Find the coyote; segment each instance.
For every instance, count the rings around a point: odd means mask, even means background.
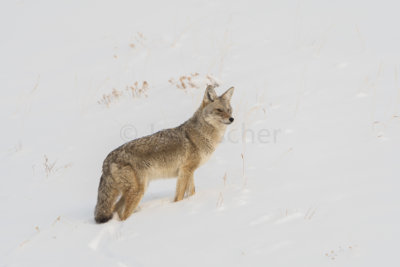
[[[227,125],[231,124],[234,120],[230,103],[234,88],[232,87],[218,97],[214,89],[218,85],[207,85],[203,100],[200,106],[191,118],[176,128],[166,129],[144,137],[136,139],[126,143],[109,153],[103,163],[102,174],[98,190],[98,197],[95,212],[95,222],[104,223],[111,219],[114,211],[118,213],[120,220],[126,220],[137,207],[146,190],[148,183],[152,180],[159,178],[178,177],[174,201],[179,201],[183,199],[184,195],[191,196],[195,193],[194,179],[193,175],[195,170],[207,161],[224,135]]]

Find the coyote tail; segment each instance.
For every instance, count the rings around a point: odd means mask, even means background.
[[[104,223],[108,221],[112,218],[113,214],[113,201],[112,197],[113,193],[113,189],[110,185],[109,179],[103,174],[101,177],[99,186],[98,191],[98,196],[97,203],[95,209],[95,221],[98,223]]]

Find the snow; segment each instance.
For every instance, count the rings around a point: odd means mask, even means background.
[[[400,127],[400,37],[395,28],[400,22],[398,2],[390,1],[187,1],[21,1],[3,1],[0,5],[0,89],[0,116],[2,123],[0,147],[1,178],[0,183],[0,266],[356,266],[396,266],[400,264],[397,254],[400,231],[399,185]],[[231,86],[236,87],[232,102],[235,120],[211,159],[195,173],[196,195],[177,203],[172,202],[176,180],[162,180],[151,183],[138,211],[123,223],[116,218],[103,225],[94,224],[93,214],[103,159],[110,151],[128,140],[179,124],[191,116],[199,104],[206,84],[213,80],[220,82],[219,94]]]

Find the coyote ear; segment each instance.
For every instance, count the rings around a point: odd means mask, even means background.
[[[234,91],[234,87],[230,87],[232,88],[229,88],[226,92],[221,95],[221,98],[226,100],[229,101],[230,101]]]
[[[214,89],[216,87],[213,85],[208,85],[206,89],[204,97],[203,102],[207,103],[212,102],[214,102],[217,97],[217,95]]]

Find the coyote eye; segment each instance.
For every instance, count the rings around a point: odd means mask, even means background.
[[[223,112],[223,110],[221,109],[217,109],[218,112]]]

